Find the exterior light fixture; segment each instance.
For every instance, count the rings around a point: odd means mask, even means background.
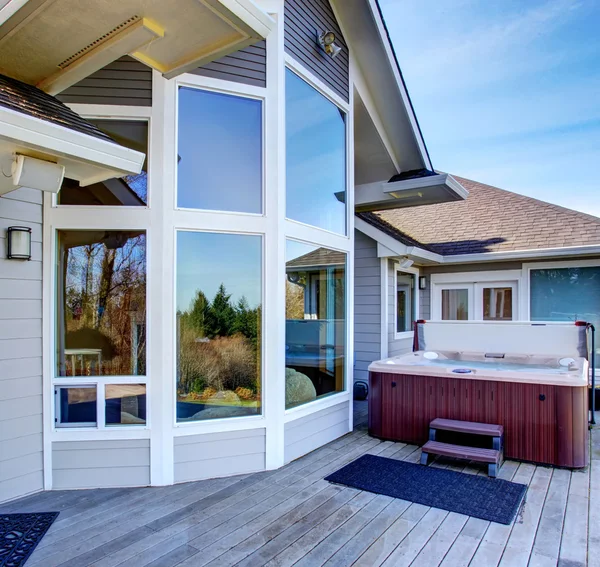
[[[419,289],[422,290],[426,290],[427,288],[427,280],[426,276],[420,276],[419,279]]]
[[[405,257],[400,261],[399,266],[402,269],[406,269],[411,267],[414,263],[415,262],[407,257]]]
[[[335,44],[336,36],[334,32],[330,31],[326,31],[321,33],[317,32],[317,39],[319,44],[328,55],[332,58],[334,58],[341,52],[342,48]]]
[[[7,229],[7,258],[10,259],[31,260],[31,228],[25,227],[14,226]]]

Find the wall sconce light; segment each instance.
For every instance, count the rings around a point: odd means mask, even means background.
[[[31,260],[31,235],[32,229],[28,227],[13,226],[7,228],[7,258],[10,259]]]
[[[399,266],[402,269],[406,269],[411,267],[414,263],[415,262],[407,257],[405,257],[400,261]]]
[[[422,290],[426,290],[427,288],[427,277],[425,276],[420,276],[419,279],[419,289]]]
[[[321,33],[317,32],[317,38],[318,42],[326,53],[332,58],[334,58],[341,52],[342,48],[335,44],[336,37],[334,32],[330,31],[326,31]]]

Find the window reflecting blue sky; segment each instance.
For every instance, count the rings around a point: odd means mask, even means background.
[[[336,194],[344,193],[346,188],[346,130],[344,113],[336,106],[288,69],[286,73],[286,168],[287,198],[286,213],[288,218],[338,233],[346,234],[346,205],[337,198]]]
[[[183,311],[188,309],[197,291],[202,290],[209,300],[213,299],[222,282],[234,303],[245,296],[251,308],[261,305],[262,242],[260,236],[199,232],[180,231],[177,236],[177,283],[176,302],[177,310]]]
[[[187,208],[255,213],[262,213],[262,101],[190,88],[179,88],[178,148],[178,207]]]

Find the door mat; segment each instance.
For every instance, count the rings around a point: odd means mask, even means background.
[[[43,513],[0,514],[0,567],[22,567],[46,533],[58,515],[58,511]]]
[[[330,482],[344,485],[417,503],[503,524],[510,524],[516,515],[527,489],[525,485],[502,480],[420,465],[372,455],[364,455],[325,478]]]

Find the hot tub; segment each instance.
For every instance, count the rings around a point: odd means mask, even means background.
[[[422,445],[428,438],[428,425],[435,417],[504,425],[506,458],[577,468],[586,466],[588,457],[588,362],[583,358],[514,354],[438,351],[420,351],[375,362],[369,366],[370,383],[369,404],[369,433],[378,438]]]

